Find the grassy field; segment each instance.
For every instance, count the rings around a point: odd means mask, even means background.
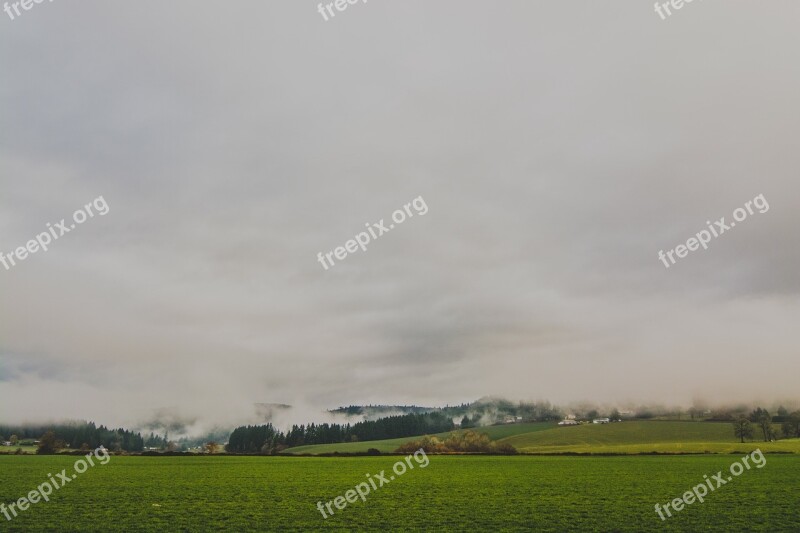
[[[630,421],[610,424],[590,424],[563,427],[553,423],[511,424],[479,428],[478,431],[487,433],[492,439],[511,444],[522,453],[609,453],[634,454],[654,452],[669,453],[719,453],[748,452],[758,448],[764,451],[800,453],[800,439],[781,440],[773,443],[753,441],[741,444],[734,438],[731,423],[723,423],[680,421]],[[365,442],[306,446],[291,448],[287,452],[314,454],[338,452],[365,452],[370,448],[375,448],[383,452],[392,452],[402,443],[419,438],[418,437]],[[444,439],[448,433],[436,435]]]
[[[375,448],[385,453],[393,452],[400,444],[416,439],[420,437],[411,437],[409,438],[402,438],[350,443],[315,445],[301,446],[288,449],[287,452],[298,454],[314,454],[338,452],[343,453],[350,453],[365,452],[370,448]],[[537,422],[533,423],[513,424],[482,427],[477,430],[483,433],[487,433],[491,438],[496,440],[523,433],[531,433],[556,428],[558,424],[550,422]],[[435,434],[439,438],[446,438],[451,432]]]
[[[316,501],[329,501],[382,470],[389,472],[397,457],[113,457],[108,464],[94,466],[52,495],[50,502],[37,503],[3,526],[9,531],[207,531],[220,529],[242,531],[628,531],[800,531],[796,497],[800,486],[800,456],[768,455],[765,467],[748,471],[708,495],[705,503],[695,503],[663,522],[654,511],[654,503],[666,503],[703,481],[703,475],[727,469],[738,456],[546,457],[431,456],[428,468],[417,467],[325,520],[316,509]],[[73,457],[47,456],[0,456],[0,502],[11,503],[47,479],[47,472],[72,471]]]
[[[509,443],[523,453],[557,453],[566,452],[589,453],[637,453],[658,452],[681,453],[731,453],[740,451],[747,452],[759,448],[763,451],[800,453],[800,439],[792,439],[773,442],[752,442],[740,443],[734,438],[731,423],[662,421],[634,421],[601,425],[591,424],[572,427],[559,427],[538,432],[524,433],[501,439],[503,443]]]
[[[36,453],[38,446],[12,446],[8,447],[4,446],[0,448],[0,452],[7,453],[14,453],[19,447],[23,453]]]

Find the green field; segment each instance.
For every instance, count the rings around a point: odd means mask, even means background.
[[[343,453],[352,453],[365,452],[372,447],[386,453],[390,453],[397,449],[402,443],[418,439],[418,437],[401,438],[349,443],[314,445],[300,446],[288,449],[287,452],[298,454],[314,454],[338,452]],[[557,423],[547,422],[536,422],[532,423],[513,424],[481,427],[474,430],[488,434],[491,438],[496,440],[523,433],[529,433],[541,431],[557,427]],[[446,438],[451,432],[435,434],[438,438]]]
[[[797,496],[800,485],[800,456],[768,455],[765,467],[750,470],[708,495],[705,503],[695,503],[662,523],[654,510],[654,504],[670,501],[703,481],[703,475],[727,469],[739,456],[711,456],[543,457],[431,456],[428,468],[417,467],[325,520],[315,507],[317,501],[331,501],[371,475],[390,469],[398,457],[113,457],[108,464],[95,466],[53,494],[50,502],[37,503],[3,526],[10,531],[245,531],[616,531],[798,531]],[[44,481],[48,472],[71,471],[74,456],[0,456],[0,502],[11,503]]]
[[[523,453],[646,453],[651,452],[674,453],[732,453],[740,451],[747,452],[759,448],[763,451],[800,453],[800,439],[781,440],[774,442],[750,442],[740,443],[734,438],[731,424],[722,422],[632,421],[612,424],[592,424],[570,427],[559,427],[538,432],[523,433],[501,439],[505,443],[509,443]]]
[[[23,453],[36,453],[38,447],[33,445],[29,446],[16,446],[4,447],[0,448],[0,452],[7,453],[15,453],[18,448],[22,450]]]
[[[607,453],[634,454],[655,452],[664,453],[721,453],[748,452],[758,448],[764,451],[800,453],[800,439],[781,440],[774,442],[762,442],[754,441],[741,444],[734,438],[731,424],[723,422],[661,421],[629,421],[609,424],[585,424],[578,426],[558,426],[554,423],[513,424],[483,427],[476,430],[488,434],[492,439],[511,444],[522,453]],[[385,453],[392,452],[401,444],[419,437],[351,443],[303,446],[292,448],[286,451],[297,454],[344,453],[366,452],[370,448],[375,448]],[[443,438],[449,434],[444,433],[436,435]]]

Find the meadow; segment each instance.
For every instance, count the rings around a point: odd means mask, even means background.
[[[703,475],[727,469],[740,456],[728,455],[682,456],[557,457],[553,456],[431,456],[427,468],[416,468],[325,520],[316,509],[317,501],[331,501],[370,475],[389,470],[399,457],[240,457],[232,456],[158,457],[114,456],[107,465],[96,465],[51,496],[51,501],[37,503],[3,526],[7,531],[205,531],[218,529],[248,531],[469,531],[701,531],[800,531],[797,513],[797,489],[800,485],[800,458],[796,455],[768,455],[764,468],[750,470],[709,495],[704,503],[695,503],[663,522],[654,511],[655,503],[666,503],[703,481]],[[71,471],[75,456],[0,456],[0,502],[10,503],[42,483],[50,472]]]
[[[377,449],[383,453],[392,453],[403,443],[419,439],[419,436],[411,437],[358,442],[299,446],[288,449],[286,453],[299,454],[314,454],[338,452],[343,453],[354,453],[365,452],[371,448]],[[521,434],[532,433],[559,427],[553,422],[534,422],[530,423],[512,424],[482,427],[474,429],[490,436],[494,441]],[[451,433],[456,433],[461,430],[451,432],[437,433],[433,435],[443,439]]]
[[[0,453],[7,454],[11,454],[15,453],[18,449],[21,450],[21,453],[36,453],[37,446],[31,445],[15,445],[13,446],[6,446],[0,447]]]
[[[608,424],[584,424],[579,426],[565,427],[550,422],[500,425],[477,428],[478,432],[487,433],[493,440],[513,445],[520,453],[541,454],[568,453],[604,453],[625,454],[658,453],[721,453],[748,452],[760,447],[762,451],[800,453],[800,439],[788,439],[771,442],[748,441],[741,443],[734,437],[731,424],[726,422],[660,421],[627,421]],[[401,444],[419,437],[406,438],[364,442],[302,446],[288,449],[287,453],[308,454],[365,452],[371,447],[386,453],[394,451]],[[445,438],[449,433],[441,433],[438,437]]]
[[[628,454],[651,453],[724,453],[750,452],[758,448],[762,451],[800,453],[800,439],[788,439],[769,442],[754,440],[741,443],[734,437],[731,424],[726,422],[648,421],[633,421],[599,425],[591,424],[574,427],[561,427],[539,432],[523,432],[500,439],[501,442],[510,444],[523,453],[619,453]]]

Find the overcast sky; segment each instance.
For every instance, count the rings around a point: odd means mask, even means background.
[[[7,254],[102,194],[110,208],[7,271],[0,266],[0,420],[87,417],[106,424],[130,424],[163,407],[228,422],[250,413],[254,402],[282,402],[314,409],[366,403],[445,405],[497,394],[518,400],[690,403],[693,398],[771,402],[798,400],[800,141],[800,4],[791,0],[693,2],[664,21],[643,1],[360,1],[326,23],[314,2],[291,0],[258,2],[58,0],[37,4],[13,19],[0,12],[0,251]],[[421,195],[429,208],[326,271],[316,259]],[[771,209],[753,215],[667,269],[656,254],[673,248],[762,193]]]

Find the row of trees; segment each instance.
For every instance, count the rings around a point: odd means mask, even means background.
[[[49,426],[21,426],[17,427],[5,426],[0,427],[0,440],[6,440],[1,435],[11,435],[8,441],[15,445],[23,441],[42,440],[46,434],[52,433],[52,440],[51,445],[58,445],[57,448],[71,448],[78,449],[82,448],[95,449],[101,445],[112,451],[123,451],[138,452],[144,449],[145,441],[141,435],[121,428],[115,429],[109,429],[102,425],[97,426],[92,422],[76,422],[78,423],[60,424]]]
[[[779,437],[776,425],[772,423],[776,421],[782,422],[780,430],[784,438],[796,438],[800,437],[800,411],[796,411],[790,414],[785,411],[776,417],[771,416],[769,412],[765,409],[758,407],[747,416],[741,415],[733,422],[735,436],[743,443],[745,439],[752,439],[755,433],[759,432],[759,438],[763,437],[765,442],[777,439]]]
[[[295,425],[286,433],[279,431],[271,424],[256,426],[244,426],[236,428],[229,437],[226,450],[232,453],[275,453],[289,447],[305,445],[377,440],[413,436],[428,433],[437,433],[453,430],[454,425],[450,417],[438,412],[392,416],[372,421],[364,421],[353,424],[323,424]]]
[[[397,414],[422,413],[436,411],[441,409],[412,405],[408,406],[400,405],[370,405],[365,406],[357,405],[351,405],[330,410],[331,413],[342,414],[349,416],[364,416],[369,419],[376,419],[382,416]]]
[[[472,403],[442,408],[441,412],[455,419],[461,419],[461,427],[466,428],[484,426],[501,423],[508,417],[518,417],[524,422],[561,420],[562,416],[561,410],[547,401],[533,402],[514,402],[497,398],[485,398]]]

